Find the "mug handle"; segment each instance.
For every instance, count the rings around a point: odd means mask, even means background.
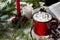
[[[56,25],[55,29],[58,27],[59,23],[57,18],[52,18],[52,22],[54,19],[56,21]]]

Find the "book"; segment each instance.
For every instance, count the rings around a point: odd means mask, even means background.
[[[50,11],[52,13],[60,20],[59,16],[60,18],[60,2],[58,2],[54,4],[48,7],[48,8]]]

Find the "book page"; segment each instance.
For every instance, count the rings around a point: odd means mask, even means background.
[[[57,3],[56,3],[48,7],[50,11],[56,15],[59,20],[60,20],[59,16],[60,18],[60,2],[59,2]]]

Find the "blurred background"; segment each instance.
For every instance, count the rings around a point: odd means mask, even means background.
[[[31,7],[28,7],[28,9],[31,8],[30,10],[35,10],[36,11],[37,10],[37,11],[40,10],[40,7],[45,6],[49,7],[51,5],[59,1],[59,0],[54,1],[56,0],[48,1],[48,0],[20,0],[20,7],[21,9],[20,10],[21,10],[21,14],[22,16],[18,20],[17,22],[14,22],[14,20],[17,20],[15,19],[12,21],[13,18],[15,18],[17,16],[17,9],[16,9],[17,7],[16,7],[16,0],[0,0],[0,40],[31,40],[31,37],[30,37],[30,30],[31,30],[31,28],[33,26],[32,19],[31,18],[28,18],[26,19],[26,16],[24,14],[22,14],[22,10],[24,6],[26,6],[32,4]],[[49,2],[51,2],[49,3]],[[32,16],[32,15],[31,15]],[[58,15],[57,15],[58,16]],[[60,29],[59,29],[60,30]],[[60,32],[60,31],[59,31]],[[35,39],[34,39],[35,40]],[[43,39],[42,40],[43,40]]]

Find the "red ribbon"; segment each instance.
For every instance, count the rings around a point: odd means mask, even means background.
[[[20,15],[20,11],[21,13],[20,8],[20,0],[16,0],[16,4],[17,10],[17,15]]]

